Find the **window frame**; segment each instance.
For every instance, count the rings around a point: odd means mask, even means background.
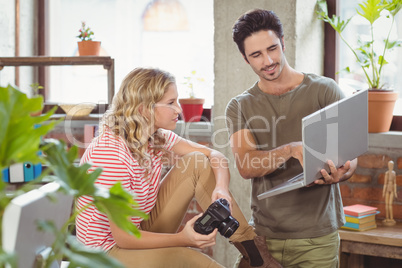
[[[338,58],[339,56],[338,49],[338,45],[339,41],[335,30],[328,23],[324,23],[324,76],[334,79],[336,81],[338,80],[338,76],[336,74],[339,64]],[[328,16],[332,17],[333,14],[338,15],[339,13],[338,6],[339,8],[338,0],[327,0]]]
[[[37,8],[36,12],[37,20],[37,45],[38,43],[37,52],[38,56],[47,56],[47,48],[46,44],[48,35],[48,30],[46,26],[48,23],[48,17],[45,15],[48,14],[48,0],[37,0]],[[54,107],[58,107],[55,113],[58,114],[63,114],[65,113],[57,104],[53,103],[46,102],[46,96],[49,94],[48,89],[49,80],[48,79],[48,72],[46,66],[38,66],[38,73],[37,71],[38,79],[38,83],[44,87],[39,90],[39,94],[43,95],[44,101],[44,106],[43,111],[46,112],[50,110]],[[97,104],[95,108],[92,110],[91,114],[103,114],[108,108],[109,104]]]

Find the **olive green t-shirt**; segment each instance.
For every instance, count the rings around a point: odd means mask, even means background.
[[[292,158],[272,173],[264,176],[251,179],[252,187],[251,199],[252,219],[251,223],[255,225],[257,234],[266,236],[270,238],[285,239],[308,238],[326,235],[336,230],[344,224],[344,218],[342,202],[338,184],[326,185],[316,185],[312,187],[306,187],[261,200],[256,196],[302,172],[302,168],[297,159]],[[343,95],[338,86],[332,79],[312,74],[304,74],[304,79],[300,85],[294,89],[279,96],[267,94],[259,89],[257,83],[251,88],[231,100],[226,109],[226,117],[228,130],[230,135],[242,129],[248,129],[252,134],[259,150],[264,150],[268,151],[285,144],[302,140],[301,124],[302,118],[342,98]],[[257,164],[266,165],[272,162],[270,158],[261,163],[252,163],[244,162],[239,164]]]

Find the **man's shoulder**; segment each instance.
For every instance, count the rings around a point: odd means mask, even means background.
[[[253,85],[253,86],[241,93],[234,97],[230,100],[228,105],[235,103],[240,103],[250,101],[256,98],[257,97],[256,94],[258,90],[258,88],[256,88],[256,84]]]
[[[336,82],[331,78],[314,74],[308,73],[310,74],[306,74],[305,82],[303,88],[307,90],[309,97],[316,96],[321,108],[332,103],[333,102],[341,99],[345,96],[342,91]]]
[[[312,73],[307,73],[305,74],[306,80],[305,78],[306,83],[314,84],[329,85],[336,85],[336,82],[331,78],[330,78]]]

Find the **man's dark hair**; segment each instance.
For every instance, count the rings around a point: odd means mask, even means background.
[[[281,22],[279,18],[273,11],[258,9],[254,9],[247,12],[238,18],[234,25],[232,29],[233,40],[237,45],[240,52],[245,56],[244,41],[247,37],[251,36],[254,33],[263,30],[272,30],[280,40],[282,46],[283,48],[283,43],[282,39],[283,35],[283,27]]]

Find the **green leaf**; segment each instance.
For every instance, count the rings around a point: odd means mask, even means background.
[[[392,41],[388,41],[388,43],[386,43],[386,40],[384,40],[384,43],[388,44],[387,45],[386,48],[390,50],[396,47],[401,47],[402,41],[400,40]]]
[[[133,217],[140,217],[144,219],[148,219],[148,215],[141,211],[134,208],[139,206],[135,201],[131,194],[128,193],[122,186],[120,182],[118,182],[110,188],[108,196],[104,189],[99,188],[94,196],[94,203],[99,210],[107,215],[109,219],[115,223],[118,227],[128,233],[139,237],[140,233],[137,228],[132,222],[130,218]],[[117,210],[120,213],[116,213]]]
[[[378,60],[378,64],[380,65],[384,65],[389,63],[384,59],[382,55],[380,56],[379,56]]]
[[[46,156],[44,160],[55,175],[54,180],[58,182],[63,190],[73,196],[76,197],[83,195],[92,195],[95,193],[96,189],[94,182],[101,172],[101,169],[97,169],[91,173],[87,173],[90,166],[88,163],[77,167],[74,162],[77,157],[78,152],[75,145],[71,147],[70,151],[67,151],[67,145],[62,141],[51,139],[45,139],[41,147]]]
[[[57,234],[57,229],[54,223],[50,221],[46,220],[40,220],[36,222],[37,225],[39,230],[45,232],[54,233],[52,234]]]
[[[74,161],[77,157],[78,150],[74,145],[68,152],[65,142],[52,139],[47,139],[41,142],[41,137],[49,132],[59,121],[49,120],[55,111],[56,107],[49,112],[34,118],[30,114],[40,109],[43,104],[42,96],[29,99],[25,94],[12,87],[0,87],[0,170],[14,163],[29,161],[35,163],[42,161],[48,165],[48,169],[44,173],[52,171],[53,175],[49,177],[61,184],[60,190],[75,197],[83,195],[89,195],[94,197],[95,205],[99,205],[99,210],[105,211],[109,218],[124,230],[138,236],[140,233],[130,219],[132,217],[141,217],[147,220],[147,215],[137,209],[138,205],[130,194],[124,190],[119,182],[109,190],[99,188],[95,186],[95,181],[101,173],[102,169],[96,169],[92,172],[87,171],[92,167],[88,164],[77,166]],[[49,263],[55,259],[61,260],[63,253],[70,258],[71,267],[124,267],[117,262],[108,257],[106,253],[99,251],[91,251],[84,247],[68,249],[65,243],[68,236],[67,228],[69,220],[61,230],[57,230],[53,222],[38,222],[39,228],[46,232],[52,232],[57,236],[52,246],[54,254],[49,257]],[[0,179],[0,208],[2,212],[12,197],[19,195],[22,191],[14,191],[11,196],[5,194],[6,184]],[[15,256],[4,253],[0,246],[0,268],[6,263],[11,264],[13,268],[17,266]],[[42,157],[38,155],[40,149],[43,153]],[[74,220],[74,214],[70,219]]]
[[[402,0],[392,0],[390,1],[385,1],[386,4],[385,9],[389,11],[392,16],[395,17],[397,13],[401,10],[402,6]]]
[[[138,206],[134,200],[132,195],[123,188],[120,182],[117,183],[108,190],[95,186],[95,181],[101,173],[102,169],[97,169],[92,172],[88,171],[91,166],[89,164],[85,164],[78,166],[73,163],[77,156],[77,152],[73,147],[67,153],[65,142],[51,139],[46,139],[43,144],[42,150],[46,154],[45,161],[54,174],[54,180],[58,182],[63,190],[73,196],[78,197],[83,195],[92,196],[96,207],[118,226],[129,234],[133,234],[138,237],[140,233],[129,217],[137,216],[146,219],[148,215],[134,208]]]
[[[80,243],[73,237],[68,237],[67,241],[68,247],[64,249],[64,254],[68,259],[69,263],[70,261],[69,267],[87,267],[108,268],[112,267],[115,268],[125,268],[120,262],[113,258],[108,255],[104,251],[86,247]]]
[[[318,19],[320,19],[330,24],[334,30],[340,34],[342,33],[345,28],[352,18],[352,17],[346,20],[346,21],[341,19],[340,17],[333,14],[331,18],[328,15],[328,11],[327,4],[326,0],[318,0],[316,6],[316,12],[318,15]]]
[[[54,222],[50,221],[37,221],[38,228],[44,232],[53,234],[57,237],[55,241],[52,245],[53,254],[45,261],[50,264],[55,259],[60,259],[66,256],[70,262],[69,267],[124,267],[121,263],[114,259],[108,256],[103,250],[90,248],[85,246],[79,242],[77,240],[75,236],[69,235],[66,232],[62,233],[55,226]]]
[[[55,108],[42,116],[32,118],[31,113],[41,109],[43,104],[43,100],[42,96],[29,99],[25,94],[14,88],[9,85],[7,88],[0,87],[0,148],[0,170],[15,163],[20,163],[28,161],[35,163],[39,162],[38,150],[41,137],[49,132],[59,121],[46,122],[54,112]]]
[[[328,17],[328,9],[326,0],[318,0],[316,3],[316,12],[319,16],[319,19],[323,19],[324,17]]]
[[[4,252],[1,247],[0,250],[0,267],[5,267],[5,264],[9,264],[11,267],[12,268],[17,268],[17,258],[15,254],[13,252],[12,254]]]
[[[351,73],[350,68],[351,67],[347,67],[337,72],[336,74],[339,74],[343,72],[350,73]]]
[[[334,30],[340,34],[341,34],[352,18],[352,17],[347,20],[346,21],[341,19],[339,16],[333,15],[332,18],[326,17],[328,18],[322,19],[327,22],[331,25]]]
[[[367,51],[364,47],[361,47],[356,49],[358,60],[358,62],[362,67],[367,68],[368,68],[370,64],[371,52]]]
[[[370,51],[370,49],[374,42],[373,40],[369,41],[363,41],[359,38],[358,40],[358,44],[360,48],[360,49]],[[369,53],[368,51],[367,53]]]
[[[368,20],[371,25],[379,18],[380,18],[380,13],[385,9],[386,5],[382,4],[382,0],[367,0],[361,4],[359,4],[361,11],[357,10],[357,13],[364,18]]]

